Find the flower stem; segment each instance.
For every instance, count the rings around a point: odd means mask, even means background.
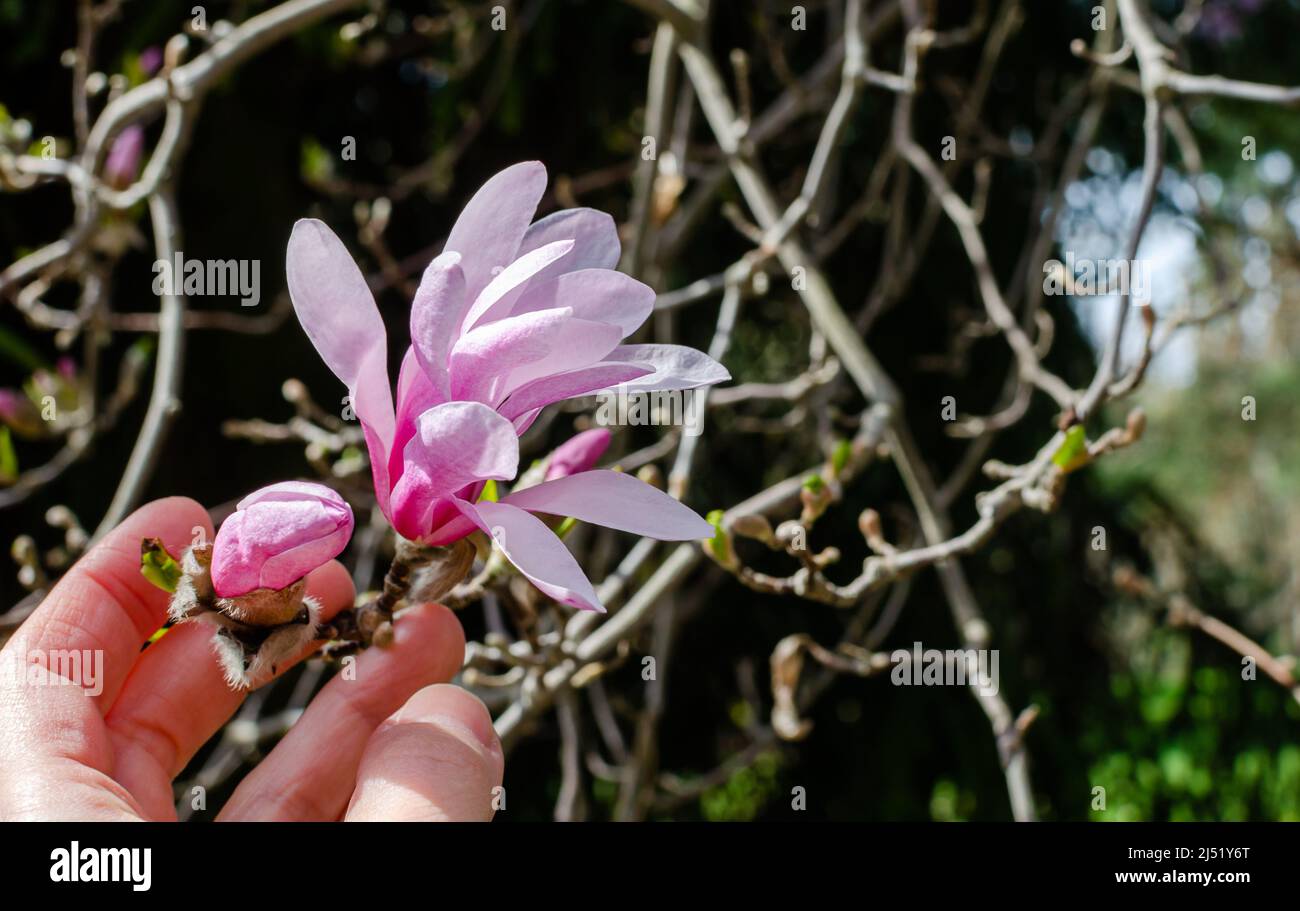
[[[394,613],[411,592],[415,575],[418,571],[436,564],[441,564],[443,571],[433,585],[422,584],[420,595],[431,588],[430,600],[442,595],[466,575],[472,564],[473,546],[463,539],[445,547],[432,547],[398,537],[394,558],[385,575],[382,591],[374,598],[360,607],[343,611],[320,630],[319,638],[330,642],[326,649],[327,657],[340,656],[371,645],[386,646],[392,642],[392,623]]]

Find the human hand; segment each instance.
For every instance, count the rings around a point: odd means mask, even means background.
[[[175,820],[172,783],[203,744],[231,718],[247,694],[228,687],[211,649],[211,628],[199,623],[180,623],[143,652],[140,645],[164,623],[168,595],[150,584],[139,572],[140,539],[159,536],[172,554],[185,549],[200,527],[210,541],[214,533],[207,512],[193,500],[171,497],[143,506],[76,563],[0,651],[0,820]],[[392,646],[359,654],[353,675],[335,675],[312,701],[292,729],[240,784],[219,814],[220,820],[488,820],[492,815],[493,789],[503,781],[503,754],[488,713],[479,699],[447,683],[462,665],[465,635],[453,613],[441,605],[421,605],[402,614]],[[347,571],[333,561],[308,575],[308,593],[322,602],[326,619],[352,604],[355,593]],[[32,681],[27,673],[38,666],[48,672],[52,655],[74,652],[95,659],[82,664],[96,679]]]

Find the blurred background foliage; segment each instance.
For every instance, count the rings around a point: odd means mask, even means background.
[[[1207,309],[1217,303],[1201,250],[1212,243],[1226,256],[1242,306],[1173,349],[1138,397],[1150,416],[1145,440],[1074,477],[1058,514],[1016,516],[989,547],[963,561],[1001,653],[1001,690],[1011,704],[1041,709],[1027,739],[1041,815],[1055,820],[1300,819],[1300,711],[1292,695],[1265,678],[1243,682],[1239,656],[1197,632],[1168,626],[1162,608],[1113,584],[1118,567],[1176,579],[1196,604],[1283,656],[1300,652],[1300,426],[1296,257],[1300,206],[1294,163],[1300,124],[1293,111],[1216,100],[1189,106],[1214,204],[1204,219],[1188,213],[1179,188],[1194,181],[1173,149],[1158,213],[1196,242],[1173,267]],[[553,180],[547,207],[581,202],[627,218],[631,174],[640,146],[651,25],[639,11],[607,0],[553,0],[512,5],[529,28],[490,33],[487,3],[387,2],[374,29],[348,39],[335,19],[248,63],[206,101],[179,183],[186,256],[262,260],[262,314],[283,290],[283,247],[294,219],[318,214],[351,240],[354,200],[424,162],[429,166],[395,203],[387,238],[396,259],[429,258],[472,189],[505,164],[532,157],[546,162]],[[655,805],[652,819],[1007,819],[1010,810],[987,720],[966,691],[837,679],[809,715],[815,726],[806,742],[753,751],[700,795]],[[684,786],[743,752],[770,709],[766,659],[780,638],[800,630],[831,644],[843,626],[833,609],[756,594],[725,579],[686,611],[673,652],[658,764]],[[267,335],[191,331],[181,414],[149,493],[189,495],[216,507],[268,481],[311,474],[298,448],[225,439],[219,425],[228,418],[288,418],[279,385],[296,375],[327,405],[342,395],[291,317]],[[920,448],[943,477],[964,449],[944,433],[938,402],[955,393],[965,413],[993,410],[1008,360],[1000,337],[979,338],[964,358],[947,359],[952,334],[978,305],[965,257],[950,226],[940,225],[910,292],[874,324],[867,339],[899,382]],[[1037,136],[1063,95],[1089,71],[1068,49],[1071,38],[1089,36],[1090,2],[1033,0],[997,74],[982,118],[990,136]],[[68,142],[72,126],[63,51],[75,42],[70,2],[0,1],[0,101],[5,129]],[[1192,40],[1194,70],[1278,84],[1300,84],[1297,0],[1206,0],[1207,13]],[[706,435],[689,502],[701,511],[733,504],[822,456],[807,421],[791,432],[754,431],[722,413]],[[826,3],[809,1],[809,31],[789,33],[789,3],[716,1],[714,50],[748,49],[757,107],[780,91],[771,53],[775,41],[796,74],[818,59],[827,39]],[[5,540],[26,531],[48,546],[57,536],[41,518],[50,504],[65,503],[90,525],[106,507],[144,409],[138,399],[84,461],[39,495],[0,514]],[[1125,190],[1141,152],[1140,97],[1115,89],[1088,177],[1090,194],[1071,210],[1071,223],[1119,246]],[[776,281],[767,297],[747,302],[727,364],[738,381],[788,380],[805,363],[810,327],[796,296]],[[996,159],[985,231],[998,275],[1006,282],[1031,219],[1037,165],[1013,156]],[[139,54],[179,30],[194,3],[129,0],[100,43],[100,66],[139,78]],[[542,725],[510,756],[506,820],[549,817],[559,786],[554,721]],[[58,234],[72,215],[64,188],[0,197],[0,256],[6,263]],[[858,511],[900,499],[890,470],[870,469],[817,528],[812,546],[842,545],[847,568],[863,556],[854,529]],[[656,281],[664,291],[719,270],[748,248],[715,206],[699,232]],[[872,90],[848,130],[840,188],[847,206],[864,185],[888,128],[892,97]],[[958,646],[934,575],[920,575],[886,648]],[[6,305],[0,311],[0,386],[18,387],[65,354]],[[1047,298],[1058,336],[1048,365],[1079,386],[1091,376],[1090,311],[1105,301]],[[866,220],[826,266],[841,301],[863,301],[879,264],[883,224]],[[149,246],[129,219],[112,285],[116,311],[153,312]],[[786,191],[796,187],[821,120],[807,116],[763,154]],[[1001,434],[990,457],[1025,462],[1050,432],[1054,415],[1040,396],[1025,420]],[[978,64],[979,45],[927,58],[932,80],[962,83]],[[14,435],[1,445],[0,473],[43,461],[55,444]],[[695,305],[675,318],[680,342],[706,347],[717,301]],[[917,138],[935,150],[952,112],[932,101],[917,110]],[[640,666],[631,661],[606,680],[614,702],[637,699]],[[395,337],[404,337],[405,295],[392,289],[379,299]],[[265,4],[211,1],[207,18],[240,21]],[[117,332],[102,356],[113,365],[149,334]],[[592,815],[612,814],[615,785],[594,780]],[[955,505],[957,527],[970,524],[977,482]],[[647,429],[624,432],[617,445],[626,452],[655,439]],[[873,65],[897,67],[897,42],[884,43]],[[968,4],[944,4],[943,22],[965,21]],[[0,582],[6,605],[23,594],[9,572]],[[552,427],[550,445],[574,431],[572,414]],[[1260,161],[1241,160],[1245,135],[1256,137]],[[357,160],[340,160],[340,141],[355,136]],[[1156,14],[1172,19],[1182,2],[1157,0]],[[836,404],[846,412],[862,406],[846,388]],[[792,788],[804,788],[807,812],[792,810]],[[471,637],[483,632],[474,609],[463,616]],[[229,306],[215,298],[192,302],[197,310]],[[1096,527],[1106,530],[1106,550],[1092,549]],[[1245,396],[1254,398],[1255,420],[1242,419]],[[741,202],[728,184],[720,201]]]

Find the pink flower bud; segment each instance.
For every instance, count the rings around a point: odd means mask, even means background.
[[[355,525],[351,509],[336,492],[319,484],[304,482],[282,482],[261,489],[246,497],[238,504],[236,512],[223,523],[215,538],[211,567],[212,580],[216,594],[224,598],[235,598],[260,588],[283,589],[338,555],[346,546]]]
[[[164,57],[162,49],[158,46],[154,45],[142,50],[138,58],[138,62],[141,69],[145,75],[150,76],[154,75],[162,66]]]
[[[7,425],[19,436],[25,439],[35,439],[43,436],[48,428],[41,419],[41,415],[35,404],[25,392],[13,389],[0,389],[0,424]]]
[[[144,128],[137,124],[131,124],[122,130],[114,140],[105,161],[104,170],[104,178],[109,185],[117,189],[124,189],[132,184],[138,175],[144,151],[145,139]]]
[[[553,451],[544,480],[549,481],[586,471],[593,467],[607,448],[611,440],[611,432],[604,428],[597,428],[580,433],[559,446]]]

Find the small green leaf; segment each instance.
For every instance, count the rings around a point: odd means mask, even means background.
[[[577,519],[573,517],[566,517],[557,528],[555,533],[559,538],[563,539],[577,523]]]
[[[308,137],[302,141],[300,149],[300,158],[299,171],[301,176],[310,182],[324,182],[333,176],[333,160],[329,152],[314,138]]]
[[[714,527],[714,534],[708,544],[710,551],[718,562],[724,565],[728,565],[732,558],[730,542],[729,537],[723,527],[722,521],[725,514],[723,509],[715,509],[706,514],[706,521]]]
[[[831,466],[834,473],[837,477],[844,470],[847,465],[852,452],[852,447],[849,441],[845,439],[840,439],[836,443],[832,452],[831,461]]]
[[[10,429],[6,426],[0,426],[0,484],[12,483],[18,477],[19,467],[16,453],[13,446]]]
[[[493,478],[486,481],[482,492],[477,502],[498,502],[499,498],[499,493],[497,483]]]
[[[1065,439],[1052,458],[1053,463],[1067,473],[1071,472],[1083,466],[1088,460],[1088,456],[1086,432],[1082,424],[1076,424],[1067,431]]]
[[[159,538],[145,538],[141,544],[141,572],[150,583],[167,592],[174,593],[182,575],[181,568],[166,550]]]
[[[802,484],[802,488],[814,494],[820,493],[825,488],[825,482],[820,475],[814,473],[806,477]]]
[[[153,336],[142,336],[133,343],[128,350],[128,356],[133,359],[137,359],[142,363],[147,363],[152,356],[156,346],[156,342]]]

